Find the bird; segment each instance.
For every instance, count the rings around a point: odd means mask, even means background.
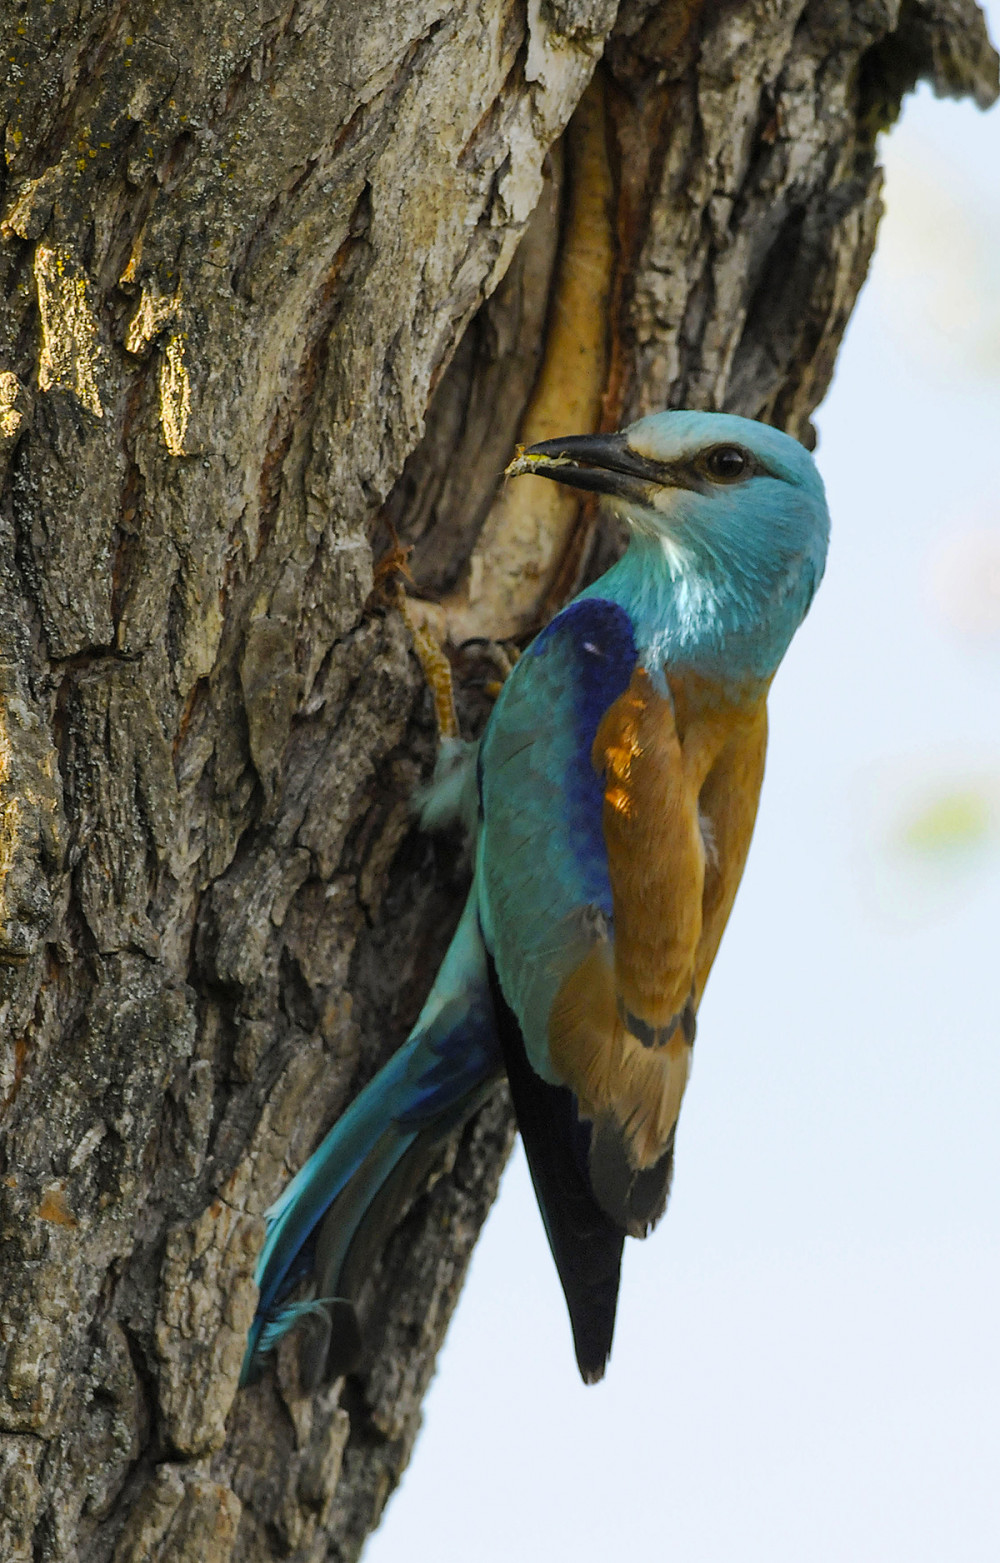
[[[257,1270],[259,1302],[245,1353],[246,1380],[287,1330],[304,1325],[299,1374],[305,1389],[352,1367],[362,1346],[353,1300],[366,1269],[446,1139],[483,1104],[505,1074],[545,1230],[567,1305],[578,1369],[587,1384],[601,1379],[610,1357],[625,1237],[645,1238],[665,1211],[671,1184],[678,1117],[692,1062],[698,1008],[746,862],[764,772],[768,687],[823,578],[830,523],[822,479],[806,447],[777,428],[731,413],[670,409],[646,416],[619,431],[545,440],[515,454],[508,476],[532,475],[592,493],[625,523],[629,543],[616,563],[559,611],[524,651],[503,684],[477,748],[450,754],[425,809],[462,813],[474,842],[474,877],[457,930],[409,1039],[356,1098],[274,1204]]]

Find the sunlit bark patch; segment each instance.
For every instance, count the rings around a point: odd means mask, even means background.
[[[101,354],[97,323],[89,302],[87,277],[71,252],[64,247],[40,243],[35,254],[35,274],[42,331],[42,343],[38,367],[38,387],[44,392],[58,387],[73,392],[87,409],[99,418],[104,415],[98,388],[97,371]]]
[[[161,363],[159,381],[161,426],[165,443],[171,455],[178,456],[184,454],[184,439],[190,419],[190,380],[184,360],[183,333],[175,332],[167,341]]]

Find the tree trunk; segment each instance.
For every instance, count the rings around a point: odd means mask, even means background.
[[[973,0],[531,0],[218,3],[214,0],[9,0],[6,12],[0,326],[0,973],[3,1025],[0,1053],[0,1557],[186,1563],[355,1557],[408,1458],[437,1350],[512,1139],[503,1092],[471,1124],[383,1254],[364,1296],[367,1354],[360,1373],[302,1398],[289,1353],[249,1391],[236,1392],[264,1210],[352,1095],[407,1033],[451,933],[467,872],[456,843],[415,833],[407,800],[434,760],[433,710],[389,573],[373,568],[399,532],[424,622],[437,637],[525,637],[615,546],[556,485],[497,486],[516,439],[613,427],[665,404],[723,408],[770,419],[805,439],[870,256],[880,208],[874,141],[920,75],[944,92],[992,99],[997,65]],[[483,722],[484,697],[471,676],[458,689],[467,734]]]

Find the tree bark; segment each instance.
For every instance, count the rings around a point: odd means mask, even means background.
[[[466,1131],[383,1253],[364,1296],[367,1354],[358,1374],[303,1399],[288,1352],[250,1391],[236,1392],[264,1210],[352,1095],[407,1033],[451,933],[467,873],[457,844],[416,834],[407,799],[434,761],[434,718],[406,622],[376,564],[399,533],[425,622],[438,637],[525,636],[615,549],[586,506],[497,483],[516,439],[613,427],[666,404],[722,408],[772,420],[805,439],[871,254],[880,208],[875,139],[920,76],[943,92],[993,99],[997,64],[973,0],[502,0],[155,4],[155,0],[11,0],[3,24],[5,164],[1,177],[0,496],[0,1556],[11,1561],[354,1559],[408,1458],[438,1348],[512,1139],[511,1114],[502,1092]],[[476,679],[459,680],[460,714],[471,737],[486,712]]]

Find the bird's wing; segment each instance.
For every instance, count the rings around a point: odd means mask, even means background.
[[[557,1262],[567,1284],[559,1253],[560,1201],[538,1184],[573,1186],[577,1225],[585,1218],[573,1178],[585,1177],[593,1226],[598,1212],[616,1233],[644,1234],[665,1206],[677,1112],[687,1075],[693,1030],[692,987],[700,928],[705,859],[696,796],[686,775],[670,697],[638,664],[630,618],[618,605],[595,597],[571,603],[534,642],[507,681],[483,742],[480,764],[483,819],[477,873],[483,930],[517,1039],[502,1036],[525,1143]],[[559,1145],[562,1171],[538,1169],[552,1158]]]
[[[586,951],[610,929],[614,913],[603,827],[604,779],[592,762],[593,742],[604,715],[627,690],[637,662],[631,620],[619,606],[596,598],[571,603],[533,642],[505,683],[482,743],[479,764],[483,820],[477,849],[481,920],[505,995],[522,1028],[528,1059],[535,1071],[552,1084],[565,1084],[549,1054],[549,1018],[555,996],[576,951]]]

